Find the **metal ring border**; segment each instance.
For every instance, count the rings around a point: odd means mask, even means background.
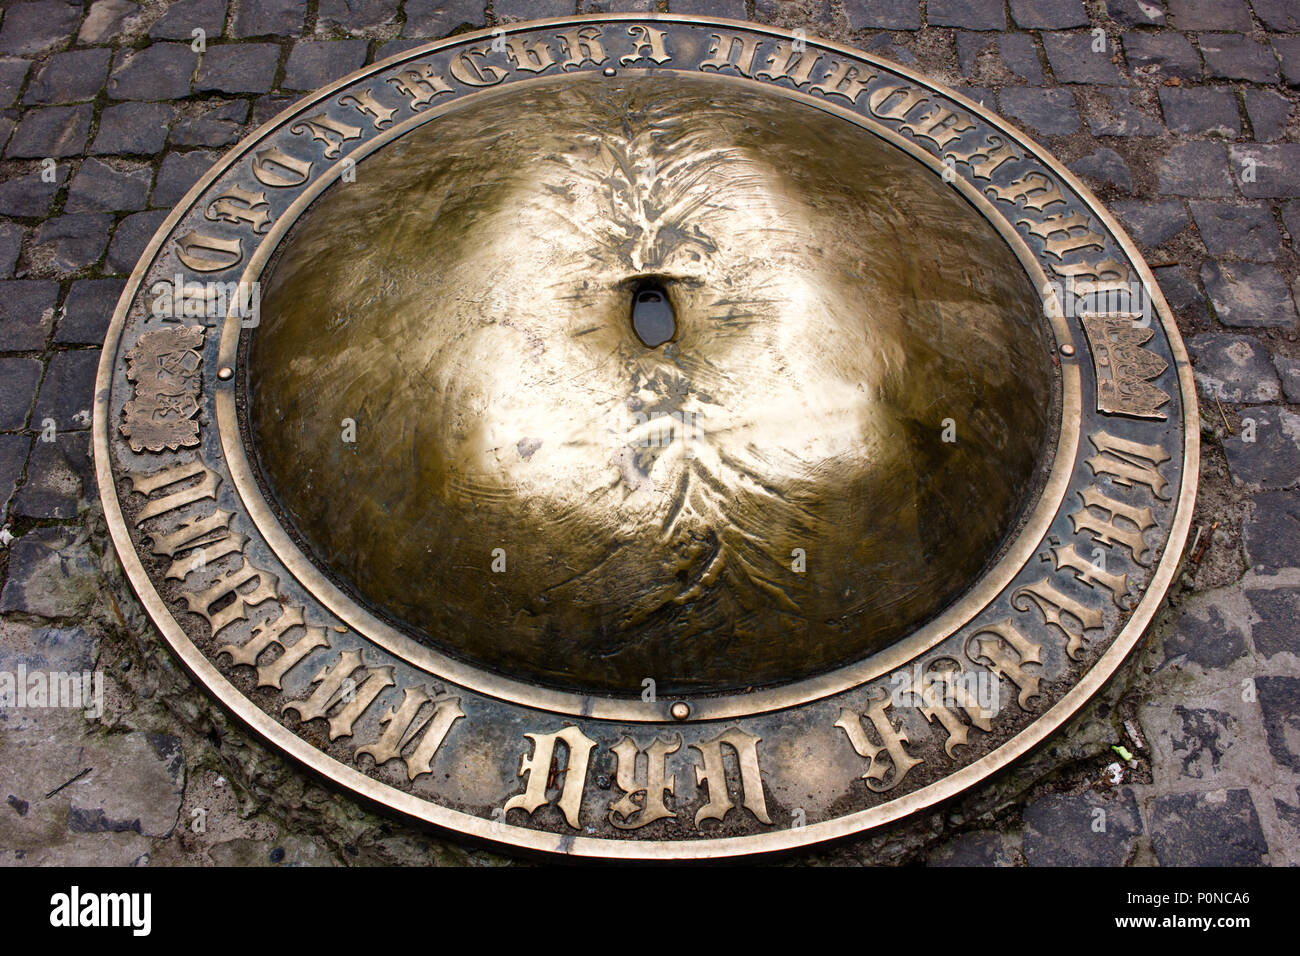
[[[1036,142],[971,100],[912,71],[843,44],[818,40],[818,46],[884,67],[923,86],[934,88],[1010,136],[1074,190],[1101,220],[1131,262],[1154,301],[1175,362],[1184,419],[1183,470],[1169,537],[1144,596],[1112,643],[1078,683],[1028,727],[979,760],[934,783],[882,805],[795,829],[737,837],[683,841],[622,841],[563,835],[497,822],[441,807],[370,778],[360,771],[329,758],[257,708],[195,647],[158,595],[136,552],[117,497],[108,443],[110,389],[124,321],[144,274],[170,231],[208,186],[256,141],[297,112],[374,71],[447,46],[491,37],[493,31],[484,29],[416,47],[346,76],[261,125],[197,182],[163,222],[138,261],[119,300],[105,340],[97,374],[93,424],[95,473],[110,535],[122,566],[147,612],[184,665],[218,700],[256,733],[316,773],[366,799],[447,830],[528,850],[625,861],[711,859],[735,855],[780,852],[848,836],[904,817],[953,796],[1024,755],[1052,734],[1106,682],[1135,646],[1160,605],[1180,562],[1190,527],[1199,474],[1199,415],[1190,363],[1180,335],[1152,273],[1127,234],[1081,182]],[[504,25],[505,32],[590,22],[675,22],[738,28],[793,40],[793,31],[721,18],[648,14],[609,14],[545,19]]]

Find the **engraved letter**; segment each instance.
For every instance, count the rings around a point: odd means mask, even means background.
[[[1146,485],[1155,497],[1162,500],[1169,500],[1167,481],[1158,471],[1158,466],[1170,459],[1170,455],[1159,445],[1142,444],[1109,434],[1103,430],[1090,435],[1089,440],[1100,453],[1087,459],[1087,463],[1095,475],[1108,474],[1116,485],[1131,488],[1138,484]]]
[[[560,731],[549,734],[524,734],[534,743],[532,755],[522,757],[518,776],[528,776],[525,791],[509,799],[504,806],[505,812],[518,807],[530,815],[537,809],[548,802],[546,794],[552,766],[556,742],[562,741],[568,750],[567,762],[562,771],[565,779],[557,805],[572,828],[580,828],[579,815],[591,750],[596,746],[595,741],[586,737],[577,726],[569,726]]]
[[[433,72],[432,65],[423,62],[405,70],[388,80],[400,93],[410,98],[409,106],[417,111],[425,107],[438,95],[453,92],[442,76]]]
[[[616,778],[617,785],[624,791],[624,795],[610,806],[609,823],[620,829],[637,829],[661,818],[677,816],[665,807],[664,797],[675,793],[675,775],[666,773],[666,757],[680,749],[682,740],[679,734],[675,740],[666,741],[656,738],[645,752],[646,771],[643,784],[638,782],[636,764],[640,750],[630,737],[625,736],[611,749],[618,759]],[[638,794],[645,794],[640,805],[635,799]]]
[[[598,65],[606,61],[607,57],[601,43],[602,31],[594,26],[559,33],[559,36],[567,58],[561,65],[561,69],[577,68],[586,62]]]
[[[866,715],[883,743],[877,747],[867,735],[860,717],[846,708],[842,708],[838,719],[834,725],[844,730],[854,750],[862,757],[868,760],[867,770],[861,775],[869,789],[875,792],[885,792],[897,785],[912,768],[923,762],[920,758],[913,757],[903,745],[911,741],[901,727],[896,728],[885,712],[892,704],[887,696],[870,702]],[[890,776],[890,769],[881,758],[882,753],[888,757],[893,770],[892,778],[886,785],[883,781]]]
[[[259,150],[250,168],[258,181],[270,187],[281,188],[300,186],[308,181],[313,163],[299,160],[276,148]],[[276,170],[283,170],[295,175],[291,177]]]
[[[243,222],[250,224],[255,234],[265,233],[271,220],[265,192],[252,193],[237,186],[231,185],[209,204],[205,212],[205,217],[210,220],[236,224]]]
[[[175,240],[178,257],[187,267],[199,272],[214,272],[230,268],[238,264],[242,259],[241,239],[220,239],[191,231]]]
[[[290,132],[296,134],[308,133],[314,139],[326,145],[324,152],[325,158],[336,158],[340,155],[342,143],[349,140],[359,139],[361,135],[361,128],[343,123],[323,113],[296,122],[290,126]]]
[[[708,787],[708,802],[696,812],[695,821],[697,829],[703,820],[712,819],[722,820],[734,806],[728,791],[722,749],[724,744],[734,749],[740,767],[742,803],[761,823],[771,824],[766,807],[756,746],[762,739],[733,726],[712,740],[690,745],[702,754],[703,764],[695,766],[697,785]]]
[[[966,655],[977,664],[982,658],[994,674],[1007,679],[1021,690],[1017,701],[1022,709],[1028,710],[1028,701],[1039,694],[1039,676],[1027,673],[1022,665],[1030,663],[1041,664],[1041,646],[1032,642],[1016,629],[1011,618],[974,632],[966,642]],[[972,643],[976,646],[972,653]]]
[[[634,41],[632,52],[620,58],[620,65],[628,65],[642,59],[648,59],[656,63],[663,63],[670,59],[670,55],[666,51],[664,45],[665,31],[639,24],[627,28],[627,33]]]
[[[430,773],[432,760],[454,722],[465,715],[456,698],[439,700],[432,711],[417,721],[417,715],[430,698],[424,689],[407,687],[403,692],[403,701],[397,708],[390,708],[381,721],[385,729],[378,742],[357,748],[356,755],[369,754],[379,766],[401,756],[401,751],[418,735],[423,733],[420,742],[410,756],[405,758],[409,780],[413,781],[422,774]]]
[[[450,72],[454,78],[465,85],[479,87],[490,86],[501,82],[508,73],[505,69],[492,65],[480,64],[477,59],[488,55],[489,47],[469,48],[454,58],[450,66]]]

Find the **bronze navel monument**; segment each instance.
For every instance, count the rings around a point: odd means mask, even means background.
[[[782,850],[862,831],[947,799],[1033,748],[1095,692],[1142,635],[1177,568],[1195,494],[1198,426],[1186,355],[1166,305],[1133,244],[1077,180],[1024,135],[976,104],[863,52],[769,28],[693,16],[613,15],[516,24],[434,43],[369,67],[297,103],[223,158],[168,218],[142,258],[119,304],[100,365],[94,447],[105,513],[129,579],[170,645],[203,684],[269,742],[358,794],[447,829],[528,849],[623,859],[701,858]]]

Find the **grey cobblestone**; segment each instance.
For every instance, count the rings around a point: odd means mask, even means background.
[[[1280,62],[1282,73],[1287,83],[1293,86],[1300,85],[1300,37],[1271,36],[1269,40]]]
[[[1240,433],[1229,436],[1223,443],[1230,473],[1234,481],[1253,489],[1275,490],[1295,487],[1300,481],[1300,417],[1281,406],[1261,406],[1244,413]]]
[[[0,279],[5,279],[13,275],[21,250],[21,245],[25,230],[17,223],[0,222]]]
[[[1223,145],[1209,142],[1186,142],[1175,146],[1160,160],[1157,167],[1158,191],[1167,195],[1197,197],[1226,197],[1234,195],[1233,182],[1229,172],[1227,151]]]
[[[56,432],[53,442],[36,437],[28,463],[26,480],[15,495],[10,508],[13,514],[35,519],[48,520],[71,519],[77,517],[85,500],[86,488],[94,489],[90,449],[90,435],[88,431]],[[48,612],[34,611],[24,612],[53,617],[63,616],[52,609]],[[76,614],[76,609],[69,609],[68,617]]]
[[[1236,328],[1247,327],[1293,327],[1296,322],[1296,310],[1285,281],[1277,269],[1269,265],[1244,262],[1225,262],[1206,261],[1201,267],[1201,278],[1219,320],[1223,325]]]
[[[1001,30],[1006,28],[1007,22],[1004,7],[1000,4],[981,3],[977,0],[928,0],[926,13],[928,23],[932,26],[959,27],[976,30]]]
[[[95,377],[100,353],[98,349],[78,349],[55,352],[49,361],[33,413],[33,424],[45,428],[51,420],[58,432],[83,430],[90,427],[90,413],[93,406]]]
[[[1155,798],[1151,831],[1155,852],[1161,864],[1167,866],[1235,866],[1262,865],[1268,850],[1255,808],[1246,789],[1235,789],[1192,793],[1169,794]]]
[[[1004,835],[996,831],[978,831],[958,835],[931,853],[926,862],[927,866],[984,867],[1014,865],[1013,855],[1008,852]]]
[[[44,216],[49,212],[55,196],[68,177],[69,163],[63,162],[55,165],[48,178],[42,166],[37,166],[29,172],[16,175],[0,185],[0,215],[32,218]]]
[[[170,105],[162,103],[130,102],[108,106],[102,111],[99,127],[90,151],[98,155],[131,154],[147,155],[161,152],[165,144],[168,132],[168,126],[174,111]]]
[[[0,54],[37,55],[62,47],[71,39],[80,18],[80,5],[59,0],[39,0],[35,2],[15,4],[5,11],[3,24],[0,28]]]
[[[100,345],[103,341],[118,299],[125,284],[124,280],[112,279],[87,279],[72,283],[58,321],[54,341],[59,344]]]
[[[296,95],[275,94],[261,97],[254,102],[250,124],[255,127],[266,122],[296,102],[298,98]],[[400,40],[392,42],[400,44],[421,45],[424,41],[404,41]],[[381,50],[380,60],[401,51],[397,50],[390,53]]]
[[[1161,0],[1106,0],[1105,7],[1111,20],[1123,27],[1156,26],[1165,26],[1167,19]]]
[[[215,152],[200,150],[181,153],[170,153],[164,160],[158,172],[150,202],[151,206],[169,209],[182,199],[186,193],[213,164],[218,157]]]
[[[235,37],[249,37],[270,35],[296,36],[301,33],[305,15],[305,6],[295,0],[241,0],[229,34]]]
[[[239,99],[223,102],[196,104],[198,112],[177,118],[172,124],[169,141],[172,146],[183,147],[222,147],[234,144],[242,135],[250,114],[250,106],[247,100]]]
[[[1009,5],[1012,18],[1017,25],[1023,28],[1050,30],[1087,26],[1090,22],[1081,0],[1010,0]]]
[[[26,104],[47,105],[74,103],[93,99],[104,85],[112,55],[110,50],[102,48],[66,52],[54,55],[38,70],[23,99]]]
[[[191,41],[194,29],[204,30],[205,41],[217,39],[223,34],[227,11],[227,0],[178,0],[150,27],[149,34],[151,38]]]
[[[1292,588],[1248,589],[1245,593],[1253,611],[1260,621],[1252,628],[1253,643],[1260,654],[1267,658],[1280,653],[1300,654],[1300,589]]]
[[[1264,492],[1253,497],[1254,511],[1243,527],[1243,542],[1247,561],[1256,572],[1265,573],[1289,567],[1300,567],[1300,498],[1289,492]]]
[[[84,270],[99,261],[107,244],[108,233],[112,226],[112,217],[104,214],[84,213],[71,213],[44,221],[36,229],[32,240],[33,256],[44,263],[46,271],[52,270],[61,274],[71,274]]]
[[[1300,773],[1300,678],[1279,676],[1263,676],[1256,680],[1260,708],[1263,716],[1269,749],[1278,764]]]
[[[1276,82],[1278,78],[1277,60],[1266,45],[1246,37],[1230,34],[1203,34],[1200,38],[1200,46],[1205,62],[1207,76],[1264,83]]]
[[[71,212],[88,211],[94,212],[135,211],[144,208],[154,174],[148,165],[137,163],[123,163],[119,169],[97,159],[91,158],[83,161],[70,186],[65,209]]]
[[[151,210],[130,215],[119,222],[114,231],[108,251],[105,271],[114,274],[129,274],[143,252],[149,241],[167,216],[167,210]]]
[[[1300,404],[1300,360],[1278,355],[1274,357],[1274,363],[1282,382],[1283,391],[1287,401],[1293,404]]]
[[[855,30],[869,29],[914,30],[921,27],[920,4],[915,0],[845,0],[845,9],[850,29]],[[672,12],[695,13],[705,13],[704,9],[690,9],[691,6],[702,7],[710,4],[700,2],[683,4],[681,0],[671,3]],[[732,12],[721,15],[744,18],[742,2],[740,13]]]
[[[1093,136],[1149,137],[1161,135],[1165,131],[1159,121],[1134,105],[1130,91],[1126,89],[1109,88],[1090,98],[1091,105],[1087,113],[1089,130]]]
[[[68,106],[54,106],[26,111],[9,141],[5,154],[10,158],[29,158],[64,157],[80,154],[85,144],[89,133],[93,110],[90,104]]]
[[[1292,106],[1287,98],[1271,90],[1247,90],[1244,97],[1247,112],[1255,139],[1262,142],[1269,142],[1284,138]]]
[[[1124,788],[1116,794],[1107,797],[1091,792],[1080,794],[1053,794],[1027,806],[1023,814],[1025,822],[1024,853],[1029,866],[1121,866],[1131,856],[1142,830],[1136,799],[1131,789]]]
[[[93,591],[85,585],[96,576],[96,569],[88,547],[65,527],[43,527],[31,530],[12,544],[9,574],[0,595],[0,613],[13,612],[51,619],[74,618],[86,612],[93,599]]]
[[[1234,757],[1233,751],[1242,733],[1241,723],[1233,714],[1213,708],[1188,707],[1180,704],[1173,707],[1173,714],[1177,724],[1177,731],[1170,735],[1169,746],[1179,765],[1181,777],[1194,780],[1211,780],[1220,775],[1226,762]]]
[[[25,427],[33,396],[42,373],[40,360],[24,357],[0,357],[0,431],[16,431]]]
[[[1267,347],[1261,342],[1248,336],[1224,333],[1205,333],[1191,338],[1187,343],[1190,354],[1193,358],[1197,385],[1205,396],[1225,402],[1257,404],[1277,401],[1281,396],[1280,382]]]
[[[1122,45],[1131,69],[1138,74],[1197,80],[1202,76],[1201,58],[1186,35],[1174,33],[1155,33],[1133,32],[1123,34]]]
[[[138,51],[121,51],[117,56],[107,85],[110,98],[128,100],[165,100],[182,98],[189,95],[194,73],[198,63],[198,56],[189,45],[173,43],[156,43]]]
[[[407,0],[404,8],[405,22],[402,31],[404,37],[443,38],[461,25],[480,26],[484,23],[484,5],[476,0]],[[737,16],[735,9],[726,12],[727,3],[711,5],[718,10],[715,16]],[[744,19],[744,4],[741,0],[739,18]],[[676,12],[704,12],[680,10]]]
[[[16,101],[31,65],[31,61],[19,58],[0,57],[0,108],[7,108]]]
[[[1191,223],[1181,202],[1167,200],[1157,202],[1125,201],[1113,203],[1111,207],[1131,234],[1143,245],[1152,248],[1160,246],[1180,233]]]
[[[1021,122],[1035,132],[1045,135],[1063,135],[1075,132],[1079,129],[1078,115],[1075,111],[1071,94],[1068,90],[1021,87],[1009,87],[1002,90],[998,98],[1002,112],[1014,120]]]
[[[340,77],[359,69],[365,63],[367,44],[364,39],[338,41],[300,41],[294,45],[287,62],[284,79],[280,86],[287,90],[315,90]]]
[[[11,434],[0,434],[0,523],[7,519],[9,504],[20,479],[30,450],[31,438],[25,435]],[[3,400],[4,385],[0,383],[0,401]],[[0,368],[6,360],[0,358]]]
[[[1268,30],[1293,33],[1300,32],[1300,10],[1292,0],[1250,0],[1255,13]]]
[[[399,4],[399,0],[319,0],[317,19],[318,30],[329,31],[338,29],[354,34],[377,29],[396,21]]]
[[[1243,430],[1241,434],[1231,436],[1223,442],[1232,479],[1252,488],[1275,489],[1291,488],[1300,483],[1300,417],[1281,406],[1266,406],[1251,409],[1243,415]],[[1253,442],[1247,430],[1248,426],[1254,428]]]
[[[1238,171],[1239,186],[1243,195],[1252,198],[1287,198],[1300,196],[1300,142],[1272,145],[1248,145],[1232,146],[1231,153],[1234,169]],[[1248,160],[1254,160],[1254,180],[1245,178],[1245,171],[1248,167]]]
[[[1165,664],[1178,661],[1192,663],[1205,670],[1224,669],[1247,654],[1247,629],[1243,622],[1226,618],[1222,608],[1203,600],[1188,604],[1176,618],[1173,628],[1164,641],[1162,649]]]
[[[245,44],[210,46],[204,55],[194,85],[195,92],[211,92],[235,94],[267,92],[272,88],[281,51],[277,44]]]
[[[968,31],[963,31],[956,34],[958,56],[963,75],[969,78],[984,78],[997,79],[1001,70],[1032,85],[1041,85],[1044,75],[1033,41],[1028,34],[1004,34],[1000,35]],[[981,58],[986,56],[994,57],[997,63],[991,71],[984,68]]]
[[[1246,0],[1165,0],[1173,28],[1184,31],[1207,30],[1224,30],[1246,32],[1252,28],[1250,13]]]
[[[57,282],[48,280],[12,280],[0,282],[0,352],[38,350],[43,347],[54,325],[54,316],[59,287]]]
[[[1170,131],[1195,134],[1216,133],[1226,136],[1234,136],[1240,133],[1240,126],[1237,102],[1233,92],[1228,89],[1198,88],[1161,88],[1159,95],[1166,124]]]
[[[89,7],[86,17],[82,22],[78,34],[78,42],[82,44],[94,44],[111,41],[118,35],[127,31],[132,23],[140,18],[141,10],[139,5],[129,0],[96,0]]]
[[[507,18],[516,20],[535,19],[574,14],[575,6],[571,0],[500,0],[494,3],[494,10],[498,18]]]
[[[583,0],[582,9],[584,13],[651,12],[655,10],[655,0]],[[829,3],[827,2],[823,8],[829,12]],[[757,14],[758,3],[756,3],[756,12]]]
[[[1058,81],[1067,83],[1113,85],[1123,85],[1129,83],[1112,59],[1115,55],[1108,42],[1105,52],[1093,51],[1094,40],[1091,34],[1043,33],[1042,40],[1049,63]]]
[[[1112,149],[1104,147],[1089,155],[1081,158],[1069,164],[1070,170],[1090,181],[1095,185],[1111,184],[1127,193],[1132,192],[1133,182],[1131,173],[1127,164],[1119,153]]]
[[[1258,203],[1236,205],[1219,202],[1192,201],[1189,205],[1199,232],[1210,254],[1217,257],[1240,258],[1271,262],[1277,258],[1281,237],[1268,206]]]

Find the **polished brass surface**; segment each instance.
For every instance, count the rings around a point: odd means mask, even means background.
[[[1005,242],[938,177],[897,151],[818,112],[707,80],[568,80],[452,114],[357,167],[356,181],[333,186],[298,223],[270,277],[249,358],[254,441],[269,487],[311,551],[355,593],[439,647],[479,663],[567,686],[636,695],[648,676],[664,691],[736,688],[801,677],[873,652],[940,610],[988,563],[1024,505],[1048,431],[1052,368],[1037,295]],[[667,293],[675,317],[671,340],[651,349],[633,326],[633,298],[649,285]]]
[[[223,157],[165,220],[127,282],[101,352],[93,425],[96,473],[107,525],[126,575],[164,640],[194,677],[262,738],[342,787],[423,821],[515,847],[624,859],[694,859],[789,849],[859,832],[935,806],[1043,744],[1108,680],[1150,623],[1178,569],[1195,498],[1199,427],[1191,368],[1175,324],[1147,266],[1113,218],[1061,163],[986,109],[911,72],[850,48],[770,28],[697,17],[613,15],[507,25],[418,47],[303,98]],[[873,137],[927,170],[987,221],[1044,296],[1053,367],[1060,391],[1038,467],[1047,473],[988,565],[944,610],[875,653],[809,677],[729,694],[654,694],[576,692],[540,682],[530,664],[489,670],[439,649],[466,650],[386,624],[327,577],[253,465],[248,353],[260,333],[231,293],[267,281],[277,251],[325,190],[357,187],[385,154],[424,127],[450,130],[494,96],[527,103],[543,84],[606,82],[611,91],[647,75],[681,87],[705,76],[715,103],[750,90],[822,119],[805,121],[804,140],[835,118],[870,165]],[[642,350],[664,356],[684,342],[691,318],[667,276],[637,275],[611,317]],[[646,317],[633,305],[636,292],[669,288],[673,316]],[[468,231],[497,228],[500,258],[524,247],[485,217]],[[940,266],[966,270],[972,255],[936,247]],[[367,235],[331,256],[375,258]],[[969,423],[958,410],[939,424],[960,443]],[[517,573],[515,543],[503,541],[499,576]],[[202,309],[158,312],[183,289]],[[815,553],[800,546],[790,572],[812,574]],[[546,225],[530,212],[517,220],[533,240]],[[460,570],[495,575],[498,556]],[[757,189],[797,181],[780,169]],[[937,220],[916,241],[953,231]],[[442,143],[426,129],[423,148],[435,156]],[[816,217],[782,210],[781,226]],[[875,517],[867,500],[857,523],[869,529]],[[574,155],[576,138],[544,156]]]

